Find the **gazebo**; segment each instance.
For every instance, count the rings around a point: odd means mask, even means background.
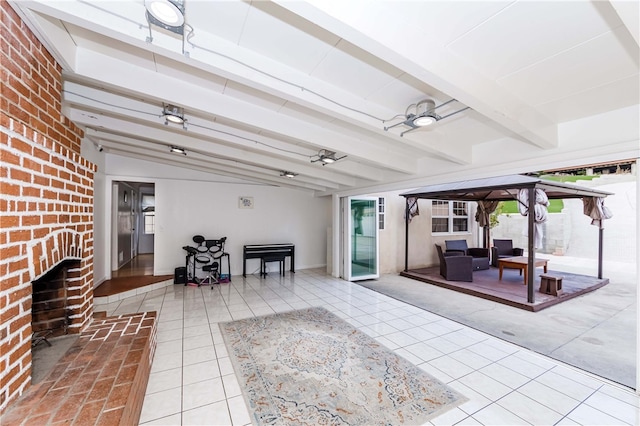
[[[535,267],[535,253],[534,238],[536,231],[536,215],[527,213],[540,211],[540,206],[536,207],[536,199],[564,199],[579,198],[583,200],[585,214],[592,218],[592,224],[597,225],[599,229],[598,278],[602,280],[603,248],[603,220],[610,217],[603,203],[604,198],[612,193],[571,184],[547,180],[525,175],[510,175],[426,186],[401,194],[406,200],[405,221],[405,263],[404,272],[408,272],[409,240],[409,224],[412,199],[423,199],[449,201],[472,201],[478,203],[478,213],[476,218],[484,230],[483,244],[486,249],[489,244],[489,216],[495,209],[499,201],[518,200],[521,213],[528,215],[528,265],[526,281],[527,285],[527,299],[529,303],[535,303],[534,283]]]

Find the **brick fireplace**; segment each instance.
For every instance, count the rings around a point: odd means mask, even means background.
[[[93,177],[96,167],[80,156],[80,143],[84,133],[61,114],[62,85],[61,68],[6,1],[0,2],[2,30],[0,34],[2,45],[0,63],[2,93],[0,97],[0,369],[0,414],[29,387],[31,380],[31,344],[34,328],[50,328],[50,323],[32,325],[32,286],[56,268],[66,265],[64,294],[63,327],[67,333],[78,334],[90,324],[93,311]]]
[[[32,282],[32,347],[43,342],[49,344],[48,339],[68,334],[69,327],[72,323],[71,318],[73,311],[69,302],[70,288],[80,272],[80,260],[70,259],[61,262],[40,278]]]

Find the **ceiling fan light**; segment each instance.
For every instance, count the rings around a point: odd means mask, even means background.
[[[282,171],[280,175],[281,176],[289,178],[293,178],[298,175],[297,174],[293,172],[287,171]]]
[[[180,124],[184,124],[185,119],[184,118],[184,109],[173,105],[165,105],[163,109],[163,115],[166,121],[169,121],[173,123]]]
[[[334,163],[336,160],[335,158],[327,156],[322,156],[320,159],[323,163],[328,164]]]
[[[185,121],[184,120],[182,117],[174,115],[165,115],[166,120],[167,120],[174,123],[181,124]]]
[[[418,127],[424,127],[433,124],[436,120],[434,117],[426,115],[427,116],[419,116],[413,119],[413,124]]]
[[[182,155],[187,155],[186,150],[183,148],[175,146],[170,146],[170,152],[175,153],[184,154]]]
[[[185,20],[183,11],[177,2],[169,0],[145,0],[145,6],[149,14],[162,23],[168,26],[177,27],[184,25]]]

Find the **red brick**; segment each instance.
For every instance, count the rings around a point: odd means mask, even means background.
[[[41,195],[41,190],[38,188],[30,186],[24,186],[22,190],[22,195],[28,197],[38,197],[38,199]]]
[[[17,155],[3,149],[4,150],[0,150],[0,161],[5,164],[9,164],[20,165],[20,157]]]
[[[10,228],[19,226],[20,220],[20,216],[2,216],[0,219],[0,228]]]
[[[10,231],[9,234],[9,241],[12,242],[20,242],[29,241],[31,238],[31,232],[28,230],[19,230],[15,231]]]
[[[31,215],[29,216],[23,216],[22,219],[22,226],[27,226],[38,225],[40,224],[41,216],[35,215]]]
[[[8,183],[3,183],[2,186],[2,193],[7,196],[19,196],[21,193],[21,188],[19,185]]]

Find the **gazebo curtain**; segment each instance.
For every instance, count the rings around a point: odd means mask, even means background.
[[[547,207],[549,206],[549,200],[544,190],[536,187],[535,192],[534,221],[535,225],[534,230],[534,248],[542,248],[543,234],[543,223],[547,221],[548,217]],[[528,189],[519,189],[517,197],[519,211],[521,215],[526,216],[528,215],[529,203]]]
[[[585,215],[589,216],[592,220],[591,224],[600,228],[604,228],[604,224],[603,221],[612,217],[613,216],[611,212],[604,204],[604,198],[600,197],[586,197],[582,199],[584,208],[583,211]]]
[[[484,229],[484,242],[483,247],[487,248],[490,247],[490,237],[489,233],[490,225],[490,215],[498,208],[499,201],[492,201],[480,200],[476,203],[478,204],[478,208],[476,212],[475,218],[478,223],[478,225]]]
[[[407,197],[406,200],[408,217],[407,217],[409,222],[411,221],[413,217],[419,215],[418,198],[414,197]]]

